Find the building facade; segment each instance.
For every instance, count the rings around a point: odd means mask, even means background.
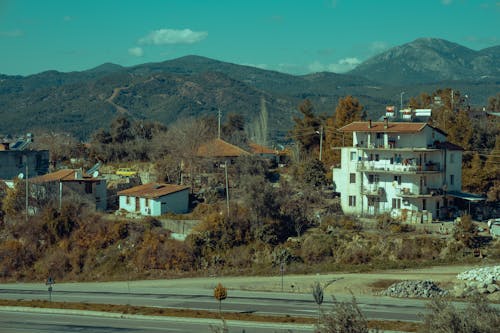
[[[11,149],[8,143],[0,143],[0,179],[11,180],[18,177],[22,174],[24,179],[26,176],[30,178],[48,173],[49,167],[49,150],[19,150]]]
[[[354,122],[338,130],[345,135],[352,135],[352,146],[341,148],[341,167],[333,169],[333,180],[341,197],[341,206],[345,214],[372,216],[388,213],[407,222],[420,223],[430,222],[434,219],[446,218],[449,197],[447,191],[461,191],[462,148],[446,142],[446,133],[426,123],[392,122],[385,120],[381,122]]]
[[[119,192],[119,209],[138,214],[148,216],[160,216],[167,213],[174,213],[178,214],[187,213],[189,209],[189,187],[180,185],[149,183],[133,187]]]

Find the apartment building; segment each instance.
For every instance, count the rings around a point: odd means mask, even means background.
[[[341,205],[344,213],[365,216],[372,216],[388,212],[394,217],[398,217],[407,222],[418,223],[430,222],[434,219],[445,218],[451,192],[457,193],[461,192],[461,182],[462,148],[446,141],[446,133],[424,122],[390,122],[386,117],[383,121],[375,122],[370,121],[354,122],[339,129],[341,133],[352,134],[352,146],[341,148],[341,167],[333,169],[333,180],[341,197]]]

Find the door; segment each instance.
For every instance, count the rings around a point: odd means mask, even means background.
[[[140,211],[140,199],[139,197],[135,197],[135,211],[138,212]]]

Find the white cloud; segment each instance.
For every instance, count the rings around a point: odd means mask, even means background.
[[[370,44],[369,48],[372,53],[379,53],[384,51],[388,49],[389,48],[389,44],[387,42],[379,41],[375,41]]]
[[[143,56],[144,53],[142,48],[140,47],[132,47],[134,48],[129,48],[128,51],[129,54],[136,57],[140,57]]]
[[[452,0],[441,0],[441,3],[444,5],[449,5],[454,1]]]
[[[24,33],[22,30],[16,29],[17,30],[5,31],[0,31],[0,37],[8,37],[13,38],[20,37],[24,35]]]
[[[351,70],[361,63],[359,59],[355,57],[349,57],[347,58],[341,59],[336,63],[324,64],[318,61],[316,61],[308,65],[308,70],[311,72],[319,72],[326,71],[338,73],[342,73]]]
[[[170,29],[161,29],[150,32],[147,36],[140,39],[139,42],[141,44],[151,44],[155,45],[174,44],[190,44],[198,42],[202,40],[208,36],[208,32],[202,31],[198,32],[187,29],[180,30]]]
[[[74,19],[70,16],[67,15],[63,17],[63,21],[68,22],[73,20]]]

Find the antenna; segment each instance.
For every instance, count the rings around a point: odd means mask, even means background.
[[[99,169],[101,165],[101,163],[99,162],[97,163],[93,166],[93,167],[86,171],[86,174],[91,175],[92,175],[99,170]],[[96,177],[95,175],[94,177]]]

